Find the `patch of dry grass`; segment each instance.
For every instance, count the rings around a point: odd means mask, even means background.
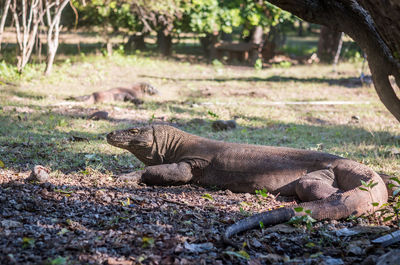
[[[183,129],[207,137],[229,141],[271,145],[283,145],[301,148],[316,149],[345,156],[366,163],[378,171],[399,176],[400,168],[395,150],[399,148],[400,127],[398,123],[381,104],[372,86],[362,86],[357,80],[359,65],[344,63],[339,65],[337,72],[333,72],[330,65],[301,65],[288,68],[275,67],[261,70],[256,70],[248,67],[222,66],[183,63],[155,58],[116,55],[110,58],[91,57],[69,60],[55,68],[55,72],[49,79],[34,75],[16,86],[1,86],[0,102],[2,108],[0,116],[1,132],[0,140],[2,144],[0,154],[7,167],[18,169],[25,168],[39,162],[68,172],[69,164],[73,171],[88,165],[95,166],[99,164],[111,171],[116,160],[123,158],[126,168],[131,163],[128,154],[121,155],[121,151],[107,145],[103,139],[104,134],[114,129],[127,127],[132,124],[164,121],[178,123]],[[127,103],[109,103],[87,106],[66,101],[65,97],[85,94],[118,86],[126,87],[137,82],[149,82],[160,90],[160,95],[145,98],[145,102],[140,108]],[[236,119],[241,128],[227,132],[212,132],[209,124],[196,126],[186,124],[192,119],[198,118],[210,121],[217,118],[208,113],[215,113],[219,119]],[[109,112],[112,119],[108,121],[93,121],[83,118],[95,110],[104,110]],[[329,104],[315,105],[303,103],[323,101],[355,101],[350,105]],[[95,154],[102,159],[83,162],[80,154]],[[71,135],[80,135],[89,140],[82,142],[69,141]],[[32,152],[32,145],[37,145],[38,152]],[[40,145],[55,146],[45,148]],[[295,104],[302,101],[302,105]]]

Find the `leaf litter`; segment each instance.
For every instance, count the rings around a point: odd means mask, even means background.
[[[241,244],[241,249],[235,249],[222,243],[222,234],[227,226],[246,216],[266,209],[294,203],[292,198],[281,198],[270,195],[263,197],[250,194],[236,194],[229,191],[218,191],[190,185],[174,187],[154,187],[142,185],[130,185],[120,182],[101,174],[70,174],[63,177],[51,177],[46,183],[28,182],[24,181],[30,172],[16,173],[11,170],[2,170],[0,176],[0,199],[1,209],[0,236],[0,264],[183,264],[262,264],[281,263],[298,264],[337,260],[347,263],[357,263],[369,257],[377,259],[391,249],[372,245],[371,240],[388,231],[389,228],[375,230],[371,229],[362,231],[356,229],[357,233],[339,233],[359,226],[357,222],[344,222],[330,221],[316,223],[311,231],[301,227],[297,228],[283,224],[262,229],[256,229],[234,237],[235,241]],[[398,247],[398,243],[390,247]]]

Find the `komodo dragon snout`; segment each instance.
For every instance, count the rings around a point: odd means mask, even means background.
[[[132,151],[139,147],[152,147],[154,140],[152,127],[142,127],[140,128],[132,128],[125,130],[120,130],[112,132],[107,135],[107,142],[110,144],[120,148],[126,149]]]

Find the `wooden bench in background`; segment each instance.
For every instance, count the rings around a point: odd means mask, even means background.
[[[259,49],[259,45],[252,43],[241,43],[225,42],[221,42],[214,45],[214,53],[213,57],[219,59],[217,60],[222,60],[224,56],[228,56],[228,62],[232,62],[232,61],[236,60],[240,62],[248,62],[254,65],[254,58],[258,58]]]

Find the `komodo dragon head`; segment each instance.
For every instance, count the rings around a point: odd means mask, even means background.
[[[147,165],[155,165],[161,163],[161,157],[158,155],[157,146],[154,139],[154,131],[152,126],[148,126],[144,127],[136,127],[123,130],[119,130],[111,132],[107,136],[107,142],[112,145],[121,148],[125,149],[129,151],[135,155],[140,161]]]
[[[172,163],[176,160],[177,149],[180,145],[180,141],[184,138],[188,138],[190,135],[171,126],[163,125],[152,125],[154,126],[137,127],[121,130],[113,131],[107,135],[107,139],[108,143],[114,146],[128,150],[146,165],[159,165],[165,163]]]
[[[139,84],[141,89],[143,93],[148,93],[146,94],[152,95],[159,94],[159,91],[150,84],[148,83],[143,82]]]

